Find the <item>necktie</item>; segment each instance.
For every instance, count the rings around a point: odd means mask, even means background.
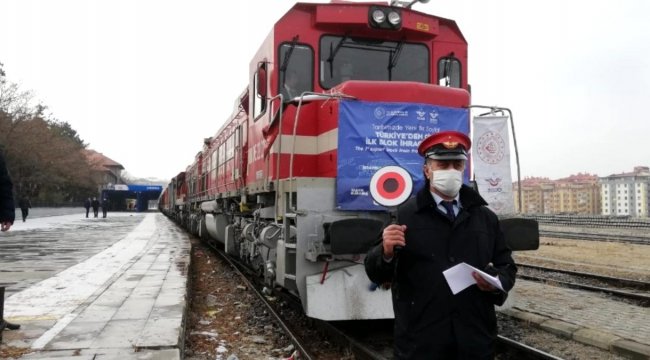
[[[456,216],[453,207],[454,202],[455,204],[455,200],[453,201],[441,201],[442,206],[446,209],[447,213],[446,215],[452,223],[454,221]]]

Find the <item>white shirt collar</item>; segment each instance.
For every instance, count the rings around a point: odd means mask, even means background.
[[[441,201],[444,201],[444,199],[437,194],[433,192],[430,191],[431,195],[432,195],[434,200],[437,205],[439,205]],[[455,205],[459,208],[461,208],[461,202],[460,204],[459,194],[457,194],[452,201],[454,200],[456,201]]]

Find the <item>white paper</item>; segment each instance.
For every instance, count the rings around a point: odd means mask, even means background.
[[[464,262],[443,271],[443,273],[454,295],[477,282],[473,277],[471,273],[476,272],[484,279],[493,286],[503,291],[504,290],[498,276],[493,276],[482,271]]]

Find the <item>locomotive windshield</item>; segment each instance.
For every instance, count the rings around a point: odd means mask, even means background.
[[[282,44],[279,53],[280,73],[279,86],[279,90],[284,96],[284,101],[289,100],[301,95],[304,91],[313,91],[313,51],[308,45],[297,44],[295,42]]]
[[[344,36],[322,36],[320,43],[320,82],[323,89],[328,89],[348,80],[401,81],[409,81],[429,83],[429,54],[426,46],[412,43],[355,38]]]

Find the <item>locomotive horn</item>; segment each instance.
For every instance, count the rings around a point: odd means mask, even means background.
[[[410,9],[415,3],[419,2],[425,4],[429,2],[431,0],[412,0],[403,7]],[[390,4],[393,5],[394,3],[398,3],[398,1],[392,1],[394,2]]]

